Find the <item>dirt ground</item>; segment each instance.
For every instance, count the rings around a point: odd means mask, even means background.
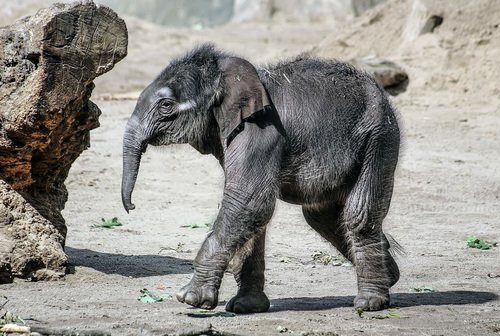
[[[121,139],[125,124],[134,107],[134,97],[168,62],[172,56],[181,54],[200,41],[213,41],[219,46],[236,52],[255,62],[264,62],[319,48],[322,55],[332,46],[332,30],[339,28],[353,41],[367,34],[363,23],[375,14],[369,13],[351,24],[358,33],[341,26],[258,23],[232,25],[200,31],[159,27],[126,17],[130,35],[129,56],[96,82],[93,99],[102,110],[101,127],[91,132],[92,146],[75,163],[67,180],[69,199],[64,212],[68,227],[67,250],[72,271],[63,281],[45,282],[18,281],[0,287],[0,295],[8,299],[5,308],[23,318],[29,325],[68,330],[103,330],[115,335],[140,335],[201,334],[210,328],[224,334],[257,335],[500,335],[500,247],[484,250],[466,248],[466,237],[473,234],[493,242],[500,242],[499,204],[500,200],[500,77],[492,78],[499,71],[492,64],[499,59],[500,39],[470,45],[457,42],[451,46],[441,42],[447,38],[446,16],[441,31],[415,40],[410,47],[396,51],[392,57],[407,68],[410,74],[409,91],[392,99],[400,112],[404,141],[390,213],[384,227],[404,248],[405,254],[398,256],[402,279],[391,289],[392,308],[378,313],[365,313],[360,318],[351,304],[356,293],[355,271],[350,265],[325,265],[312,259],[313,253],[322,252],[337,256],[337,251],[304,223],[299,207],[280,202],[267,234],[266,265],[266,292],[271,301],[271,310],[263,314],[224,316],[224,304],[237,290],[231,274],[226,274],[220,292],[220,305],[209,315],[168,298],[164,302],[144,303],[137,300],[143,287],[163,295],[172,295],[191,279],[191,263],[208,229],[182,226],[210,223],[215,219],[222,193],[223,172],[214,158],[201,155],[187,145],[149,150],[144,154],[133,200],[137,208],[127,216],[120,201],[121,166]],[[113,229],[95,228],[91,225],[116,216],[124,225]],[[432,286],[435,292],[415,293],[410,288]],[[473,41],[484,30],[471,29],[467,38]],[[339,57],[352,55],[352,51],[337,50]],[[485,27],[495,22],[484,19],[481,24]],[[379,319],[377,314],[385,316],[392,312],[394,317]],[[488,80],[476,91],[476,84]],[[498,29],[491,34],[498,38]],[[495,19],[494,12],[486,18]],[[500,10],[496,17],[500,24]]]

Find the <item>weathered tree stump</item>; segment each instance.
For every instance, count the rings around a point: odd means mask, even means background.
[[[13,277],[28,277],[39,279],[59,277],[66,272],[67,258],[63,250],[66,234],[65,222],[61,214],[68,196],[64,182],[72,164],[82,151],[90,146],[89,131],[99,126],[100,109],[88,99],[94,87],[93,79],[109,70],[127,54],[127,32],[125,23],[109,8],[96,5],[91,0],[70,4],[56,4],[16,23],[12,26],[0,28],[0,180],[0,224],[0,283],[11,281]]]

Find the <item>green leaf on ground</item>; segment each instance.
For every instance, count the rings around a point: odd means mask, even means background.
[[[171,296],[167,294],[163,295],[160,295],[150,291],[148,289],[144,288],[145,289],[140,290],[141,296],[137,299],[141,302],[148,303],[161,302],[167,299],[171,299]]]
[[[24,320],[19,317],[20,316],[15,315],[9,311],[7,311],[1,316],[0,317],[0,326],[2,326],[8,324],[20,324],[24,325],[26,324]]]
[[[288,263],[290,260],[290,258],[286,256],[282,256],[281,258],[280,256],[280,262],[284,263]]]
[[[421,293],[424,292],[435,292],[435,290],[432,286],[428,285],[423,285],[425,286],[415,287],[410,288],[410,291],[415,292]]]
[[[467,246],[470,248],[474,248],[482,250],[487,250],[497,246],[497,242],[493,243],[480,239],[476,236],[472,235],[467,237]]]
[[[334,259],[335,258],[331,255],[325,252],[321,251],[315,251],[312,255],[312,257],[313,261],[318,262],[324,265],[327,265],[331,263]]]
[[[181,227],[194,229],[197,228],[207,228],[211,227],[211,224],[207,223],[203,223],[205,224],[194,224],[182,225]]]
[[[321,251],[315,251],[312,255],[313,262],[314,261],[320,263],[324,265],[341,266],[352,266],[349,261],[342,256],[341,255],[333,256],[325,252]]]
[[[395,311],[389,311],[388,313],[384,314],[372,314],[368,313],[361,308],[357,308],[356,311],[358,315],[360,318],[375,319],[381,319],[398,318],[402,318],[402,317],[399,312]]]
[[[91,227],[98,228],[112,228],[118,226],[122,226],[122,224],[118,219],[117,217],[112,217],[114,218],[106,220],[103,218],[101,218],[101,223],[91,225],[93,226]]]

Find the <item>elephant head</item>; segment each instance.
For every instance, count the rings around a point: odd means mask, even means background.
[[[213,154],[222,162],[225,148],[240,129],[240,125],[255,113],[272,105],[255,68],[246,60],[221,53],[209,45],[204,45],[183,57],[170,63],[161,73],[140,95],[132,115],[127,123],[124,135],[123,147],[122,201],[126,212],[135,208],[131,201],[131,196],[138,174],[141,156],[149,145],[157,146],[178,143],[188,143],[203,154]]]

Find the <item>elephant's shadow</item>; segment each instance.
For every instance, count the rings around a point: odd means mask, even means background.
[[[467,291],[449,291],[425,293],[391,293],[391,308],[398,308],[420,306],[460,305],[473,304],[482,304],[493,301],[499,300],[499,296],[493,292],[475,291]],[[339,308],[353,307],[354,296],[327,296],[325,297],[298,297],[292,298],[272,299],[270,311],[274,312],[290,310],[291,311],[308,311],[325,310]]]
[[[65,251],[69,258],[69,265],[70,273],[74,273],[74,266],[81,266],[88,267],[107,274],[117,274],[128,277],[137,278],[153,276],[159,276],[171,274],[188,274],[193,272],[192,260],[160,255],[129,255],[99,252],[91,250],[74,248],[66,246]]]
[[[69,258],[70,270],[76,266],[88,267],[107,274],[115,274],[135,278],[173,274],[188,274],[193,272],[192,260],[159,255],[126,255],[100,252],[91,250],[66,247],[65,250]],[[460,305],[471,304],[482,304],[500,299],[499,295],[491,292],[477,291],[467,291],[448,291],[425,293],[391,293],[391,307],[396,308],[420,306]],[[354,296],[327,296],[323,297],[295,297],[272,299],[270,312],[289,311],[316,311],[352,307]]]

